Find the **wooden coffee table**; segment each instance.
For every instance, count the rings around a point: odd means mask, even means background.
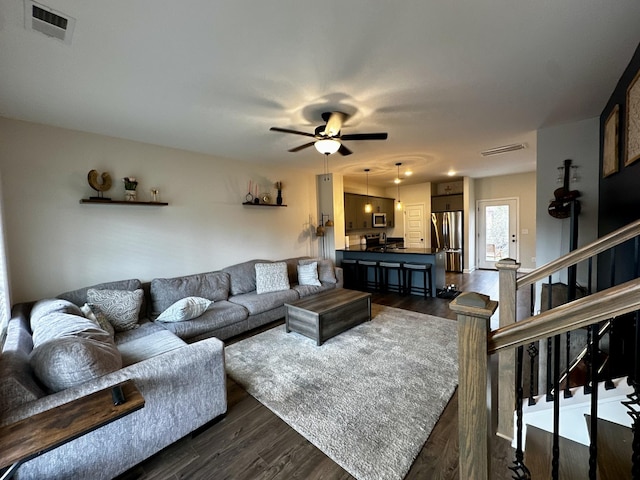
[[[285,324],[286,332],[296,332],[315,340],[319,347],[323,342],[363,322],[371,319],[371,294],[342,288],[338,288],[313,295],[286,304]]]

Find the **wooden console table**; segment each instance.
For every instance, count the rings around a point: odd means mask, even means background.
[[[114,405],[111,387],[102,390],[0,428],[0,468],[11,467],[2,475],[1,480],[11,478],[20,465],[29,460],[113,421],[123,417],[144,407],[145,400],[131,379],[119,384],[124,394],[125,401],[119,405]]]

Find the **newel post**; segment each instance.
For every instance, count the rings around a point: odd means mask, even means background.
[[[514,348],[498,353],[498,364],[497,435],[509,440],[513,440],[514,430],[513,415],[515,407],[516,375],[516,361]],[[499,327],[501,328],[516,322],[517,284],[517,271],[522,265],[509,257],[501,260],[495,264],[499,272],[499,302],[500,306],[499,317]]]
[[[489,457],[490,413],[488,405],[488,369],[487,338],[490,318],[497,308],[498,303],[478,294],[469,292],[460,295],[450,303],[450,309],[457,313],[458,327],[458,341],[459,375],[458,388],[459,443],[459,479],[488,480],[490,464]]]

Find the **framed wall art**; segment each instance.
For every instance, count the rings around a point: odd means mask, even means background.
[[[635,77],[627,89],[626,107],[626,150],[625,167],[640,159],[640,70]]]
[[[618,172],[619,165],[618,148],[618,137],[619,115],[619,105],[615,105],[605,122],[604,127],[603,150],[602,178],[606,177],[614,173]]]

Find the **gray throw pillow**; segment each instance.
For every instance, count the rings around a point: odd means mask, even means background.
[[[306,285],[321,286],[318,276],[317,262],[314,261],[310,263],[302,265],[297,265],[298,277],[298,281],[299,285]]]
[[[35,303],[30,312],[30,322],[31,332],[35,331],[39,322],[46,316],[52,313],[63,313],[82,316],[82,312],[78,306],[67,300],[59,299],[43,299]]]
[[[172,305],[158,316],[157,321],[170,322],[177,322],[196,318],[206,311],[213,302],[211,300],[204,298],[191,296],[179,300]]]
[[[101,342],[113,342],[113,337],[93,322],[85,317],[63,313],[50,313],[49,315],[42,317],[33,333],[32,337],[34,349],[43,344],[53,339],[64,337],[78,337],[89,338]]]
[[[101,328],[107,332],[113,338],[115,334],[115,331],[113,326],[104,315],[99,310],[96,315],[96,313],[94,313],[89,305],[85,303],[80,309],[85,317],[96,324]]]
[[[313,262],[317,262],[318,273],[318,277],[320,282],[329,283],[337,283],[333,261],[329,259],[319,259],[303,259],[299,260],[299,264],[302,265],[308,264]]]
[[[87,381],[117,370],[121,368],[122,362],[121,354],[113,343],[98,341],[90,338],[74,337],[63,337],[50,340],[36,347],[31,354],[30,363],[36,376],[46,387],[55,392],[82,384]]]
[[[255,263],[256,279],[256,290],[257,294],[286,290],[290,288],[287,270],[287,266],[286,262],[276,262],[272,263]]]
[[[130,330],[138,327],[139,314],[143,299],[144,294],[142,289],[138,289],[134,291],[118,290],[103,290],[89,289],[87,292],[87,302],[94,313],[101,312],[114,327],[116,332]]]

